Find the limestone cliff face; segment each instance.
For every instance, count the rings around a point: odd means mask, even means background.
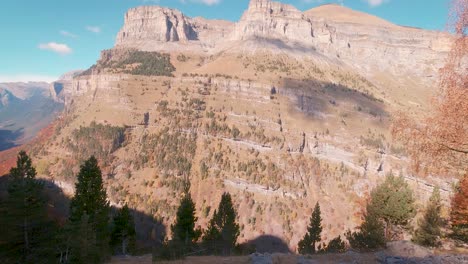
[[[386,72],[397,74],[411,73],[421,77],[435,77],[437,71],[445,62],[445,58],[451,46],[451,38],[448,34],[444,33],[413,28],[398,26],[372,16],[335,5],[329,5],[306,11],[305,15],[312,23],[314,34],[314,47],[319,51],[331,57],[334,56],[363,71],[378,72]]]
[[[197,34],[194,29],[188,18],[183,15],[180,11],[172,9],[157,7],[146,6],[130,9],[125,16],[125,22],[124,26],[118,34],[117,39],[117,45],[124,45],[129,42],[140,41],[165,41],[163,42],[179,41],[198,40]]]
[[[189,18],[177,10],[155,6],[144,6],[130,9],[125,16],[125,22],[123,27],[118,34],[116,42],[116,46],[130,46],[135,47],[135,44],[143,45],[149,42],[177,42],[200,41],[210,43],[224,38],[230,30],[232,23],[225,21],[208,20],[201,18]]]
[[[362,73],[375,74],[386,72],[398,75],[413,74],[431,80],[436,77],[437,71],[443,64],[452,40],[448,34],[406,27],[398,26],[379,18],[336,5],[326,5],[303,12],[290,5],[268,0],[251,0],[248,8],[238,23],[198,18],[188,18],[177,10],[158,7],[140,7],[129,10],[125,17],[125,23],[117,38],[116,47],[128,47],[146,50],[189,50],[194,52],[201,51],[211,53],[221,52],[226,50],[242,52],[242,43],[248,40],[251,45],[252,41],[261,40],[257,46],[264,49],[275,47],[282,49],[286,46],[285,52],[293,53],[299,50],[305,55],[319,53],[332,60],[343,62]],[[275,41],[270,45],[264,45],[265,40]],[[176,42],[178,46],[167,44]],[[253,50],[250,45],[247,50]]]
[[[236,28],[233,34],[233,40],[245,40],[254,37],[282,39],[288,41],[299,41],[297,42],[312,44],[313,40],[313,29],[309,20],[305,18],[303,14],[293,6],[277,2],[273,2],[269,0],[252,0],[247,11],[243,15],[240,21],[236,24]]]
[[[58,102],[62,102],[62,103],[66,101],[66,97],[72,95],[71,90],[72,92],[71,84],[72,86],[73,79],[79,75],[84,71],[82,70],[75,70],[66,73],[59,77],[58,81],[52,82],[49,86],[49,91],[50,95],[54,101]]]
[[[245,40],[257,38],[281,40],[294,48],[307,48],[311,51],[317,51],[330,58],[340,60],[364,72],[389,72],[393,74],[402,74],[411,73],[423,77],[434,76],[442,65],[450,47],[450,38],[447,34],[406,27],[398,26],[373,16],[355,11],[336,5],[327,5],[304,12],[298,10],[292,6],[267,0],[252,0],[248,9],[237,24],[233,36],[233,40]]]

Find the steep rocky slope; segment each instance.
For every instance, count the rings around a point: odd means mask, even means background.
[[[421,111],[429,106],[428,101],[438,69],[443,63],[450,41],[447,35],[422,30],[405,28],[366,15],[365,23],[356,23],[356,13],[342,7],[326,6],[303,13],[292,6],[264,0],[252,0],[248,9],[238,23],[190,18],[175,10],[158,7],[143,7],[132,9],[128,12],[114,48],[103,52],[96,65],[63,85],[62,91],[67,108],[57,125],[55,134],[36,157],[42,174],[53,179],[70,192],[81,161],[92,153],[98,157],[104,170],[107,191],[113,205],[125,203],[168,224],[172,222],[184,180],[190,180],[192,195],[196,201],[200,225],[204,226],[224,191],[232,192],[241,225],[241,242],[267,234],[282,238],[293,250],[304,231],[313,205],[318,201],[322,204],[326,240],[356,226],[360,221],[363,205],[370,189],[389,172],[404,175],[414,188],[419,201],[424,201],[435,183],[441,186],[443,198],[447,199],[451,191],[450,181],[436,177],[421,179],[413,176],[408,169],[403,147],[392,141],[388,133],[392,111],[398,110]],[[341,15],[326,16],[326,8],[337,9]],[[142,239],[156,239],[149,234],[140,234]]]

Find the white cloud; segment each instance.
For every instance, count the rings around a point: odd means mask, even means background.
[[[323,0],[300,0],[304,3],[312,3],[317,4],[322,3],[325,1]]]
[[[195,2],[203,3],[204,4],[209,5],[213,5],[218,4],[222,1],[220,0],[196,0]]]
[[[188,2],[192,2],[197,3],[204,4],[209,6],[218,4],[223,0],[180,0],[180,2],[184,3]]]
[[[50,83],[58,80],[58,76],[51,76],[32,74],[20,74],[16,75],[0,75],[0,83],[11,82],[46,82]]]
[[[39,44],[38,48],[42,50],[47,50],[55,52],[61,55],[71,54],[72,50],[68,45],[54,42],[48,42],[50,43],[40,44]]]
[[[384,3],[390,1],[388,0],[365,0],[365,2],[367,2],[371,7],[375,7],[383,4]]]
[[[311,4],[318,4],[335,3],[344,6],[344,0],[313,0],[301,0],[302,3]]]
[[[101,28],[98,26],[87,26],[86,29],[87,30],[89,31],[97,34],[101,32]]]
[[[61,30],[60,33],[62,36],[73,38],[77,38],[78,36],[70,32],[65,30]]]

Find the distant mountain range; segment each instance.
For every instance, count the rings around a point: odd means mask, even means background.
[[[50,89],[50,84],[43,82],[30,82],[26,83],[0,83],[0,151],[22,144],[33,138],[40,130],[50,124],[56,116],[63,108],[63,104],[53,99]]]

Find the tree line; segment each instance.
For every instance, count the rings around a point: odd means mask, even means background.
[[[136,235],[134,219],[131,210],[126,205],[112,213],[102,179],[102,173],[94,156],[85,161],[80,168],[75,186],[75,194],[70,203],[70,213],[65,223],[58,223],[50,219],[48,212],[49,206],[45,192],[45,183],[36,178],[36,171],[29,156],[23,150],[18,154],[16,167],[10,169],[10,179],[7,185],[8,195],[0,200],[0,224],[3,228],[0,237],[0,258],[3,263],[103,263],[114,254],[136,254]],[[230,194],[224,193],[218,208],[215,212],[206,230],[196,229],[195,205],[190,195],[189,184],[187,184],[178,209],[175,222],[171,227],[172,239],[164,241],[163,245],[155,250],[155,258],[166,259],[174,259],[199,252],[205,254],[218,254],[229,255],[233,254],[237,246],[236,242],[240,232],[236,222],[237,214],[233,206]],[[201,237],[202,243],[196,243]]]
[[[92,157],[85,161],[77,175],[76,192],[70,203],[70,214],[64,224],[51,220],[48,208],[53,205],[48,203],[45,187],[45,182],[36,179],[36,172],[31,160],[25,152],[21,151],[18,156],[16,166],[10,170],[10,178],[7,185],[8,196],[0,201],[0,205],[2,216],[0,223],[5,230],[0,236],[0,257],[4,263],[103,263],[112,254],[126,254],[135,252],[136,240],[136,235],[133,217],[128,207],[125,206],[112,213],[102,181],[102,175],[96,158]]]
[[[68,218],[62,223],[50,220],[48,213],[49,204],[45,195],[44,182],[36,180],[36,172],[31,160],[25,152],[21,151],[18,156],[16,166],[10,170],[10,179],[7,185],[8,195],[0,200],[0,207],[2,231],[0,235],[0,258],[8,263],[103,263],[114,254],[136,254],[136,230],[132,212],[126,205],[115,211],[111,210],[103,183],[101,170],[95,157],[91,157],[82,164],[78,173],[75,194],[70,203],[70,212]],[[327,244],[322,242],[321,234],[323,230],[320,206],[317,201],[310,219],[310,223],[302,240],[297,244],[299,254],[332,253],[344,252],[348,247],[359,250],[373,250],[385,247],[386,241],[398,239],[403,230],[409,228],[409,224],[416,214],[415,200],[412,191],[403,178],[389,175],[382,184],[378,185],[371,193],[362,224],[353,232],[348,230],[343,234],[346,241],[339,236],[330,240]],[[237,242],[240,232],[236,211],[230,193],[224,193],[205,230],[196,227],[196,207],[190,195],[190,185],[187,179],[174,224],[170,227],[172,235],[170,241],[166,238],[161,246],[154,248],[153,256],[155,260],[172,260],[191,255],[229,255],[246,253]],[[413,239],[416,243],[426,246],[438,246],[443,235],[442,228],[446,222],[440,217],[441,209],[440,190],[436,187],[426,206],[425,212],[413,234]],[[468,227],[465,223],[468,216],[465,205],[468,195],[467,176],[460,182],[452,201],[451,220],[452,231],[449,235],[464,242],[468,242]]]
[[[390,174],[386,178],[384,182],[376,187],[371,193],[361,225],[354,232],[346,231],[344,236],[348,242],[350,248],[362,251],[374,250],[384,248],[387,241],[402,239],[401,235],[403,231],[411,232],[410,222],[416,215],[415,200],[411,189],[402,177],[394,176]],[[468,243],[468,227],[465,223],[468,218],[467,209],[464,205],[468,197],[467,176],[459,184],[453,197],[450,216],[451,224],[451,232],[444,234],[442,230],[446,226],[446,222],[441,216],[441,204],[440,189],[436,186],[426,205],[422,218],[419,219],[416,229],[412,231],[412,241],[425,247],[436,247],[441,245],[441,239],[446,235],[462,243]],[[319,202],[317,203],[312,213],[307,231],[303,238],[298,244],[298,252],[302,254],[329,253],[344,252],[348,246],[340,236],[330,240],[328,244],[321,243],[322,221]]]

